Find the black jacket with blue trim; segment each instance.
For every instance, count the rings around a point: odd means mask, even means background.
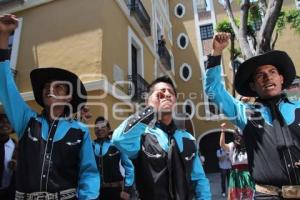
[[[0,100],[3,105],[6,114],[19,139],[18,159],[18,163],[16,175],[17,179],[16,190],[27,193],[43,191],[54,192],[58,192],[65,189],[75,188],[76,190],[78,199],[96,199],[99,194],[100,183],[99,178],[99,174],[93,153],[92,142],[89,133],[89,129],[83,124],[77,121],[63,118],[50,122],[46,119],[45,115],[39,115],[30,108],[24,101],[17,89],[9,66],[10,64],[5,53],[1,53],[5,50],[0,50]]]
[[[211,199],[211,195],[208,181],[205,175],[197,153],[197,149],[195,143],[195,139],[186,131],[177,129],[175,125],[166,126],[160,123],[154,123],[154,113],[152,107],[146,107],[139,112],[125,120],[114,132],[112,139],[115,146],[132,159],[135,168],[136,186],[142,200],[190,200],[194,198],[197,200],[204,199]]]
[[[300,159],[300,100],[290,101],[283,96],[278,98],[272,105],[275,104],[275,109],[272,108],[270,102],[264,101],[258,101],[255,105],[245,104],[237,100],[226,91],[221,81],[221,74],[220,57],[209,57],[208,68],[206,72],[205,88],[206,94],[213,98],[211,99],[230,120],[242,130],[246,146],[250,171],[252,176],[257,184],[268,185],[272,185],[280,187],[284,185],[300,185],[300,169],[293,164]],[[277,109],[276,114],[273,113]]]

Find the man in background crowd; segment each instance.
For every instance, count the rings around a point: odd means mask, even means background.
[[[95,120],[95,134],[97,138],[93,143],[95,156],[98,168],[100,173],[101,179],[100,200],[129,200],[130,197],[133,191],[134,175],[134,168],[132,163],[126,155],[121,152],[112,144],[111,139],[112,132],[110,124],[104,117],[100,116]],[[120,170],[120,163],[124,171],[124,179]]]
[[[10,137],[9,135],[13,133],[13,130],[5,114],[1,113],[0,116],[0,199],[7,200],[13,200],[15,195],[15,173],[17,161],[16,160],[17,153],[16,148],[17,150],[17,144],[15,140],[11,138]]]
[[[225,197],[226,195],[227,188],[228,184],[231,167],[231,162],[229,158],[229,154],[222,148],[221,148],[217,150],[216,154],[219,160],[219,162],[218,162],[221,174],[221,182],[222,196]]]

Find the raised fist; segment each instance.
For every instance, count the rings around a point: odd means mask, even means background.
[[[213,43],[212,55],[221,55],[223,50],[224,49],[228,46],[230,37],[230,33],[220,32],[219,32],[215,34],[213,40],[212,45]]]
[[[0,33],[6,33],[10,34],[11,33],[17,28],[18,24],[18,20],[15,15],[9,14],[4,14],[6,15],[1,15],[0,18]]]

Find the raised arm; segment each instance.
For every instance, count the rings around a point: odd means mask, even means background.
[[[152,122],[159,107],[159,103],[160,91],[153,91],[149,96],[147,100],[147,106],[131,116],[126,120],[115,130],[113,134],[112,139],[113,144],[131,159],[136,156],[140,149],[141,136],[145,133],[146,128],[150,122]]]
[[[222,147],[227,153],[229,150],[229,145],[225,143],[225,133],[226,123],[222,123],[221,126],[221,127],[220,142],[219,140],[220,147]]]
[[[11,72],[9,58],[10,60],[10,55],[8,47],[8,42],[10,34],[15,30],[18,24],[18,21],[14,15],[7,14],[0,16],[0,100],[3,105],[6,114],[11,124],[19,138],[21,137],[31,117],[36,116],[36,113],[32,111],[26,103],[25,103],[18,90]]]
[[[229,35],[225,33],[218,33],[214,36],[213,43],[213,49],[211,54],[208,58],[208,62],[206,71],[205,84],[205,90],[206,94],[210,97],[211,101],[216,104],[216,105],[231,121],[242,129],[244,129],[246,122],[247,124],[246,110],[246,106],[242,103],[237,100],[230,94],[226,90],[224,86],[221,81],[222,80],[221,73],[222,72],[221,65],[221,55],[224,48],[228,45]]]
[[[152,107],[146,107],[133,115],[126,120],[120,125],[115,129],[112,137],[112,141],[115,146],[123,153],[130,158],[134,158],[137,154],[140,149],[140,142],[142,134],[144,134],[147,126],[152,120],[154,116],[154,112]]]

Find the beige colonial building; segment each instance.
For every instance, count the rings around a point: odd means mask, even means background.
[[[0,5],[0,14],[7,13],[14,13],[19,17],[20,23],[18,28],[11,37],[11,67],[15,74],[16,83],[24,99],[38,112],[41,108],[34,102],[29,76],[31,69],[43,67],[60,67],[72,71],[81,77],[88,91],[88,104],[93,115],[92,124],[96,116],[102,115],[108,118],[114,128],[125,118],[135,111],[139,102],[143,102],[143,93],[150,82],[157,77],[163,75],[168,75],[174,80],[178,93],[178,110],[188,114],[192,120],[185,124],[202,144],[200,148],[208,163],[215,162],[215,151],[218,145],[218,136],[220,121],[225,119],[214,107],[208,105],[209,99],[203,92],[203,83],[205,76],[205,67],[206,56],[210,50],[211,41],[216,23],[226,16],[220,0],[87,0],[1,0]],[[295,60],[296,65],[300,65],[297,38],[292,31],[286,30],[277,43],[276,48],[287,50]],[[224,69],[224,82],[229,89],[230,87],[232,72],[231,68],[227,67],[228,59],[223,59]],[[291,0],[285,0],[285,6],[290,7],[295,6],[295,2]],[[214,137],[206,137],[210,135]]]
[[[197,115],[202,118],[206,118],[203,89],[202,79],[203,81],[204,66],[200,65],[199,38],[197,6],[198,1],[154,0],[90,0],[86,2],[78,0],[16,0],[12,1],[1,1],[0,13],[15,13],[20,19],[20,25],[11,38],[12,55],[11,56],[12,68],[16,73],[16,81],[21,93],[26,101],[34,108],[41,109],[34,103],[29,77],[30,72],[33,68],[54,66],[67,69],[79,75],[84,82],[89,92],[89,102],[94,117],[101,114],[108,116],[114,127],[122,121],[113,115],[117,114],[127,116],[134,111],[133,102],[139,101],[146,85],[158,76],[169,75],[175,82],[179,95],[180,111],[188,111],[193,116]],[[206,129],[213,125],[201,121],[193,117],[194,131],[195,135],[199,135]],[[127,81],[132,81],[136,87],[131,86]]]
[[[103,115],[109,119],[113,127],[117,126],[121,121],[135,110],[135,102],[141,98],[142,92],[148,83],[160,74],[173,74],[170,61],[165,62],[168,66],[162,64],[163,60],[158,53],[158,34],[170,32],[166,40],[166,46],[170,49],[172,42],[171,26],[170,19],[166,13],[168,9],[168,2],[159,1],[101,0],[91,0],[87,1],[77,0],[15,0],[13,1],[1,1],[0,13],[15,13],[20,19],[20,25],[13,35],[11,40],[12,52],[11,56],[12,68],[16,73],[16,82],[24,99],[35,109],[40,109],[34,101],[29,78],[30,71],[35,68],[52,66],[59,67],[72,71],[81,77],[88,91],[89,106],[94,117]],[[164,30],[157,30],[157,21],[163,23]]]

